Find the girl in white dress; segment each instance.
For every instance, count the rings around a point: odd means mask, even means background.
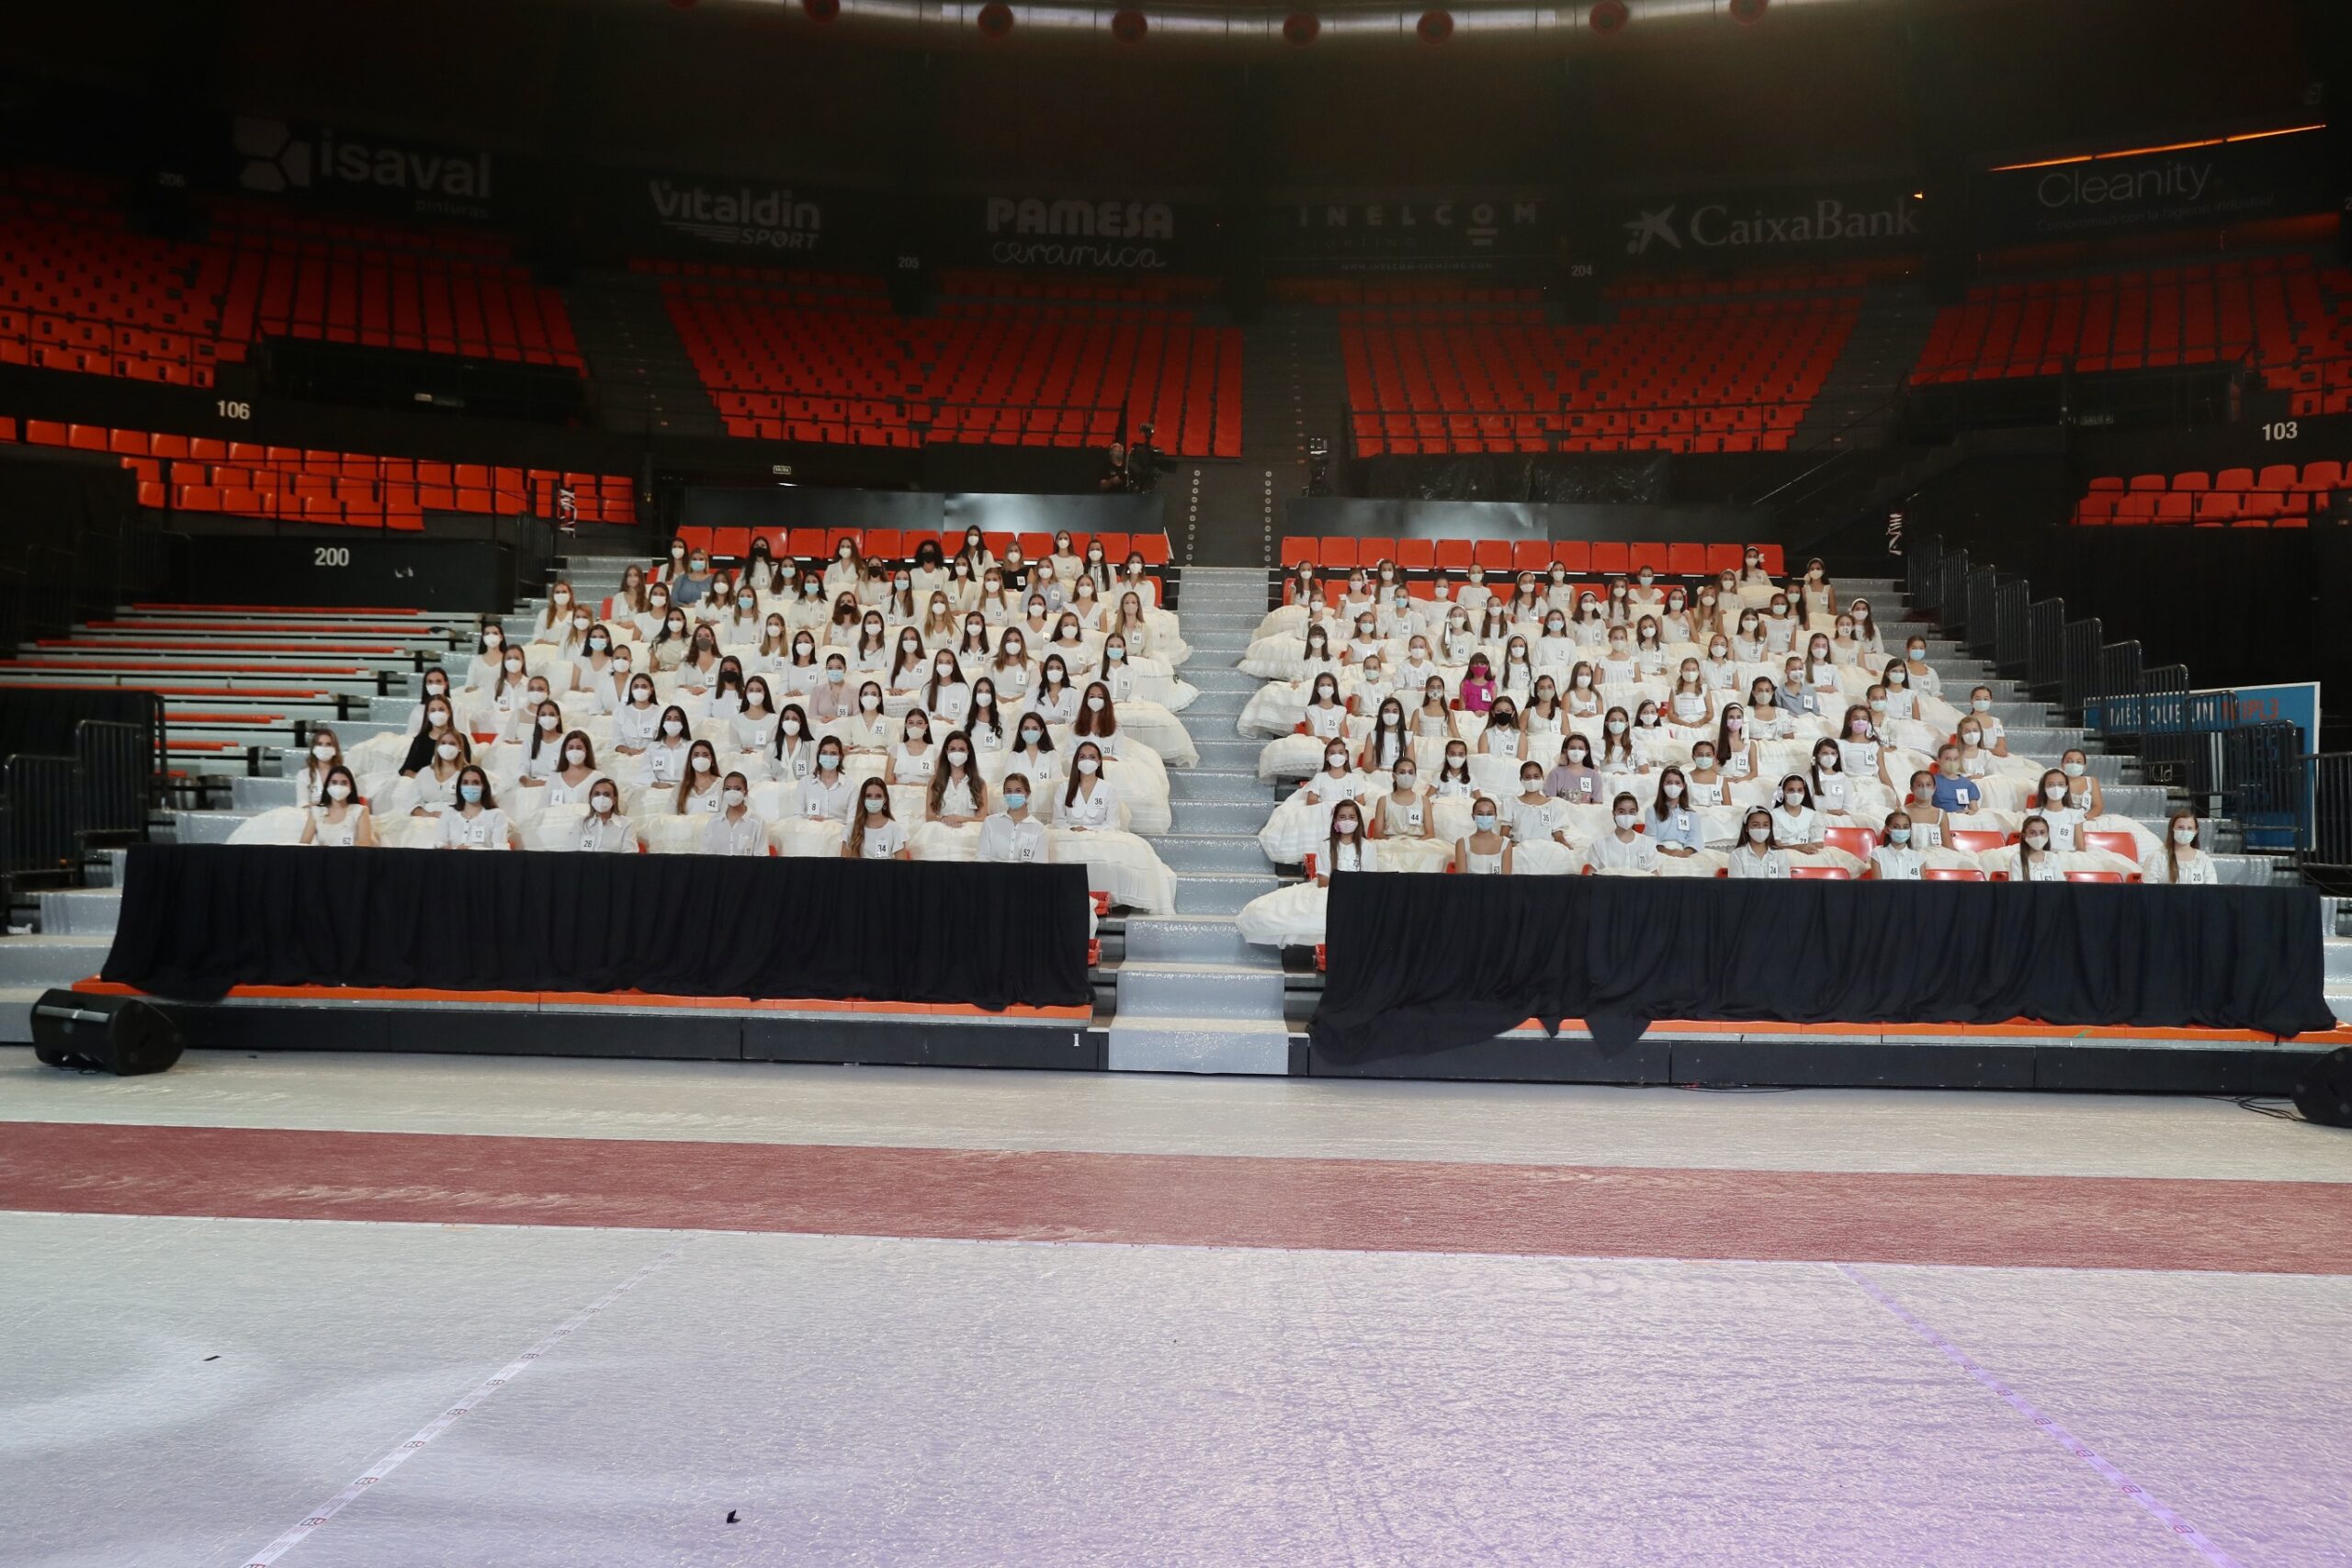
[[[693,743],[689,740],[689,722],[684,708],[673,705],[662,713],[658,736],[643,753],[642,765],[647,784],[662,787],[675,787],[686,778]]]
[[[1422,739],[1458,739],[1459,731],[1441,677],[1431,675],[1423,686],[1421,702],[1415,712],[1414,729],[1416,736]]]
[[[1088,685],[1073,721],[1073,737],[1094,741],[1107,758],[1117,758],[1122,755],[1123,742],[1119,728],[1116,709],[1105,684],[1098,681]]]
[[[1870,858],[1872,879],[1883,881],[1919,881],[1925,863],[1924,852],[1914,845],[1915,829],[1908,813],[1899,810],[1889,814],[1882,829],[1883,841],[1873,849]]]
[[[1804,774],[1790,774],[1781,781],[1778,804],[1770,813],[1774,843],[1782,850],[1804,854],[1817,854],[1825,844],[1821,816]]]
[[[791,786],[813,773],[820,744],[814,735],[805,710],[798,704],[787,704],[777,716],[770,749],[768,775]]]
[[[888,784],[927,785],[937,764],[937,755],[930,738],[930,722],[922,709],[912,709],[902,719],[900,742],[889,750],[885,773]]]
[[[1773,812],[1759,808],[1749,811],[1743,822],[1741,842],[1728,854],[1728,874],[1735,879],[1786,880],[1790,872],[1787,855],[1774,841]]]
[[[496,805],[486,773],[479,766],[469,765],[461,771],[457,780],[455,803],[441,814],[436,846],[441,849],[521,850],[521,837]]]
[[[1640,830],[1642,822],[1638,800],[1629,793],[1619,793],[1611,803],[1612,829],[1597,838],[1587,852],[1586,863],[1592,870],[1629,871],[1653,874],[1657,870],[1659,855],[1657,843]]]
[[[1715,749],[1721,773],[1729,783],[1736,785],[1758,777],[1760,771],[1760,750],[1756,740],[1748,732],[1746,710],[1737,703],[1730,703],[1720,709],[1719,728]]]
[[[324,800],[324,788],[329,773],[344,761],[338,738],[331,728],[322,725],[311,727],[312,739],[305,761],[294,776],[297,801],[306,807],[314,807]],[[421,704],[419,709],[420,716],[428,705]],[[447,707],[446,694],[443,699],[444,710]]]
[[[723,807],[722,778],[715,750],[708,740],[695,740],[689,750],[683,777],[676,787],[673,807],[675,815],[715,817]]]
[[[2193,810],[2175,810],[2168,819],[2163,846],[2150,852],[2142,863],[2141,878],[2145,885],[2208,886],[2219,882],[2214,858],[2198,847],[2199,820]]]
[[[330,847],[374,847],[376,842],[370,813],[359,797],[356,777],[349,768],[337,761],[329,767],[315,804],[306,807],[300,844]]]
[[[987,669],[1005,702],[1018,704],[1024,700],[1032,686],[1032,672],[1026,658],[1026,638],[1018,628],[1009,628],[1002,634],[995,655]]]
[[[737,764],[750,771],[758,765],[745,759],[758,758],[770,750],[774,743],[780,716],[770,686],[764,678],[755,675],[743,682],[741,706],[732,716],[731,723],[738,756]]]
[[[885,713],[885,699],[878,682],[867,681],[859,689],[855,713],[838,723],[838,730],[850,750],[867,755],[887,755],[897,730]]]
[[[1522,860],[1532,860],[1526,870],[1566,870],[1565,857],[1555,862],[1552,850],[1568,851],[1571,847],[1566,829],[1566,806],[1545,790],[1544,764],[1531,761],[1522,764],[1520,773],[1520,794],[1505,805],[1504,818],[1511,841]]]
[[[1114,831],[1118,828],[1117,795],[1102,773],[1102,757],[1100,748],[1090,740],[1075,747],[1068,783],[1057,805],[1056,826],[1073,830]]]
[[[763,857],[769,853],[768,825],[749,808],[749,782],[745,774],[737,772],[725,774],[720,790],[720,809],[708,819],[700,843],[704,853],[732,857]]]
[[[846,823],[859,789],[845,773],[842,743],[830,736],[819,743],[815,768],[797,786],[796,811],[800,818],[812,821]]]
[[[1020,718],[1015,734],[1014,749],[1007,760],[1008,768],[1016,768],[1025,772],[1034,784],[1040,804],[1060,776],[1061,770],[1050,732],[1044,720],[1034,713]]]
[[[978,754],[989,755],[1002,751],[1011,739],[1011,722],[1000,703],[993,682],[984,675],[972,682],[968,707],[963,725]]]
[[[545,776],[543,806],[549,807],[588,803],[595,784],[605,776],[598,772],[593,743],[584,730],[574,729],[563,738],[560,765]]]
[[[1473,832],[1457,841],[1451,863],[1457,873],[1464,874],[1510,874],[1513,869],[1512,842],[1498,830],[1501,817],[1494,801],[1481,795],[1472,801]]]
[[[919,705],[935,722],[946,729],[959,726],[970,711],[971,687],[964,678],[955,655],[942,649],[933,656],[931,677],[922,689]]]
[[[1053,726],[1075,722],[1079,709],[1078,693],[1070,684],[1067,666],[1059,654],[1049,654],[1045,660],[1037,689],[1030,699],[1029,707]]]
[[[634,756],[640,755],[659,740],[663,712],[655,703],[656,687],[650,676],[639,673],[631,676],[628,703],[615,712],[614,720],[616,755]]]
[[[2051,824],[2039,814],[2026,817],[2019,828],[2019,842],[2005,855],[2007,875],[2010,881],[2053,883],[2064,881],[2065,875],[2052,836]]]
[[[1431,788],[1432,797],[1441,800],[1469,801],[1478,794],[1469,771],[1467,746],[1457,739],[1449,742],[1442,757],[1438,776]]]
[[[942,744],[943,764],[933,772],[927,793],[925,820],[957,829],[981,820],[987,814],[987,788],[976,766],[971,737],[961,731],[951,731]]]
[[[582,824],[575,850],[583,852],[633,852],[638,847],[638,835],[630,819],[619,813],[618,786],[609,780],[599,778],[592,788],[588,800],[589,810]]]
[[[1565,700],[1567,715],[1572,719],[1599,719],[1603,710],[1598,686],[1598,673],[1593,664],[1580,660],[1571,670],[1568,679],[1568,688]]]
[[[1487,716],[1487,719],[1472,749],[1476,755],[1517,759],[1525,755],[1523,735],[1519,726],[1516,706],[1512,699],[1506,695],[1498,697]]]
[[[1854,818],[1857,804],[1849,777],[1845,773],[1838,745],[1825,739],[1815,745],[1807,783],[1815,807],[1825,818],[1835,818],[1842,825]]]
[[[871,860],[892,859],[905,861],[912,859],[904,829],[891,815],[888,790],[879,781],[868,780],[857,795],[858,804],[842,848],[842,858]]]
[[[2069,803],[2068,781],[2062,771],[2052,768],[2041,776],[2037,800],[2029,805],[2038,812],[2049,833],[2049,846],[2054,853],[2071,854],[2083,849],[2082,828],[2086,819],[2083,813]]]
[[[1684,659],[1667,702],[1667,713],[1679,739],[1687,742],[1713,730],[1716,717],[1713,693],[1707,683],[1697,660]]]

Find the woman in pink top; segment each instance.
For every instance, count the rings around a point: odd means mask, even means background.
[[[1488,660],[1483,651],[1471,656],[1460,689],[1461,706],[1464,711],[1484,714],[1490,708],[1498,687]]]

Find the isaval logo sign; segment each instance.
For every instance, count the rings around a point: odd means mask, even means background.
[[[1895,193],[1864,205],[1854,205],[1830,195],[1788,201],[1737,202],[1728,199],[1707,199],[1690,204],[1686,219],[1681,202],[1648,209],[1623,222],[1628,256],[1645,256],[1654,248],[1704,251],[1814,247],[1923,239],[1918,203]]]
[[[647,192],[658,221],[667,228],[712,243],[785,251],[812,251],[820,244],[824,226],[822,208],[817,201],[797,197],[789,188],[740,186],[729,189],[657,178],[647,181]]]
[[[345,136],[330,127],[299,128],[283,121],[248,117],[235,120],[232,144],[242,162],[238,182],[243,189],[274,195],[337,186],[360,187],[413,197],[419,209],[484,214],[492,195],[492,162],[487,152],[462,152]]]

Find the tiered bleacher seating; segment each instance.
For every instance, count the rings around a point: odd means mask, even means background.
[[[1966,303],[1941,310],[1910,379],[1919,385],[2086,374],[2232,364],[2251,356],[2270,389],[2291,391],[2298,418],[2352,411],[2352,270],[2316,268],[2309,255],[2298,254],[2125,273],[2016,281],[1972,288]]]
[[[554,518],[561,489],[573,491],[575,521],[633,525],[635,514],[631,480],[624,477],[309,449],[31,419],[24,423],[21,437],[26,444],[113,455],[138,477],[140,503],[153,508],[418,531],[427,513]],[[18,438],[14,421],[0,421],[0,441]]]
[[[1335,601],[1346,586],[1346,573],[1359,565],[1368,570],[1384,560],[1393,560],[1407,576],[1408,589],[1418,597],[1429,597],[1429,574],[1464,572],[1475,563],[1488,573],[1546,572],[1555,561],[1574,575],[1618,576],[1648,569],[1663,576],[1695,578],[1742,569],[1745,547],[1735,543],[1653,543],[1613,541],[1531,541],[1364,537],[1350,536],[1284,536],[1281,541],[1280,560],[1286,569],[1307,563],[1338,575],[1325,581],[1326,591]],[[1777,542],[1758,545],[1764,569],[1777,577],[1783,574],[1783,548]]]
[[[2087,493],[2075,504],[2072,521],[2084,525],[2177,525],[2219,527],[2305,527],[2312,513],[2327,509],[2333,492],[2346,488],[2346,465],[2331,459],[2304,464],[2225,468],[2214,474],[2200,470],[2093,479]]]
[[[905,447],[940,442],[1035,446],[1101,446],[1155,424],[1157,445],[1180,457],[1239,456],[1241,336],[1238,329],[1195,326],[1187,312],[1160,307],[1017,300],[947,300],[936,319],[905,320],[893,315],[878,281],[851,287],[680,278],[665,282],[672,321],[731,434],[757,439]]]
[[[1736,452],[1784,450],[1845,343],[1860,309],[1858,296],[1821,295],[1781,299],[1736,299],[1631,307],[1610,325],[1547,327],[1539,309],[1428,308],[1340,312],[1351,428],[1358,455],[1494,452]]]
[[[528,269],[512,261],[503,242],[479,235],[299,218],[254,204],[222,204],[214,216],[214,246],[232,255],[224,300],[223,333],[232,338],[288,336],[441,355],[584,368],[560,291],[532,283]]]
[[[111,186],[87,178],[17,172],[0,183],[0,362],[198,387],[212,386],[215,364],[243,361],[254,341],[277,335],[430,354],[583,368],[560,295],[533,283],[497,241],[468,234],[303,218],[248,203],[219,203],[209,240],[171,242],[132,230]]]

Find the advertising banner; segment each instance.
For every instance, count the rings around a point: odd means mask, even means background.
[[[591,190],[597,228],[636,251],[750,264],[793,266],[876,262],[885,245],[886,199],[872,193],[824,188],[786,181],[639,170],[616,170],[598,174]]]
[[[941,197],[933,218],[934,261],[950,265],[1105,272],[1206,271],[1216,265],[1215,222],[1209,208],[1148,199],[1077,197],[1006,193],[977,197]]]
[[[2327,210],[2331,206],[2322,130],[2118,156],[2107,156],[1982,173],[1973,182],[1971,202],[1980,241],[1989,244],[2020,244],[2098,238],[2114,234],[2174,228],[2211,227]]]
[[[1903,183],[1784,187],[1769,190],[1677,196],[1653,201],[1635,199],[1617,207],[1612,230],[1622,240],[1621,258],[1652,266],[1720,261],[1751,265],[1782,258],[1823,259],[1917,251],[1924,247],[1923,202]]]
[[[1278,270],[1309,273],[1474,271],[1532,269],[1545,265],[1556,251],[1558,203],[1534,197],[1502,195],[1467,195],[1427,199],[1285,203],[1268,209],[1264,231],[1268,264]]]
[[[510,211],[515,204],[515,169],[504,155],[317,124],[239,116],[231,122],[229,184],[247,194],[326,200],[340,206],[365,206],[400,216],[438,220],[490,221]]]

